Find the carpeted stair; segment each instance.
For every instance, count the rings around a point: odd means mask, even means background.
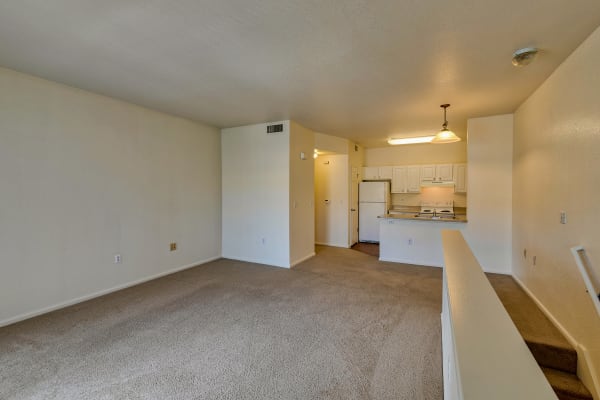
[[[594,400],[590,393],[577,376],[577,354],[575,350],[559,331],[511,276],[490,273],[486,274],[497,294],[545,375],[560,400]]]

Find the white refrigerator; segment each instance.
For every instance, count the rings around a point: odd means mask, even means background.
[[[390,182],[384,181],[376,182],[361,182],[359,186],[359,242],[379,242],[379,220],[377,217],[388,213],[390,204]]]

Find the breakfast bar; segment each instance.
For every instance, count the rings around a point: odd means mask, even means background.
[[[379,216],[380,232],[380,253],[379,260],[402,263],[419,265],[443,267],[443,253],[441,235],[441,231],[447,229],[462,230],[466,227],[467,221],[466,214],[458,213],[452,217],[425,216],[412,212],[397,212]]]

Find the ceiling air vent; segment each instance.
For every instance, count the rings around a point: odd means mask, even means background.
[[[267,134],[274,134],[283,132],[283,124],[276,124],[274,125],[268,125],[267,128]]]

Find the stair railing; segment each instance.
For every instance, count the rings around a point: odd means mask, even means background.
[[[600,316],[600,280],[593,269],[583,246],[576,246],[571,248],[571,250],[581,274],[586,287],[586,290],[589,294],[599,316]]]

